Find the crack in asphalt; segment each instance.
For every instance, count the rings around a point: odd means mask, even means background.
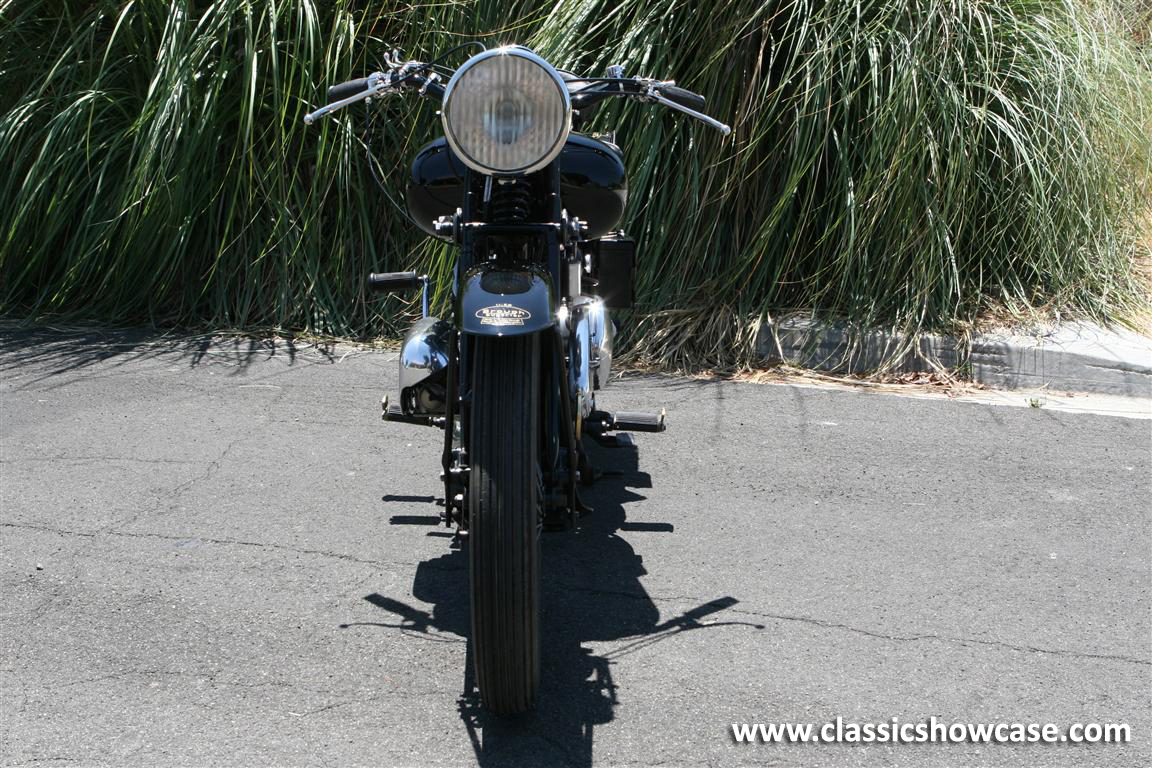
[[[101,530],[86,532],[20,523],[0,522],[0,527],[38,531],[60,535],[86,538],[113,537],[153,539],[185,542],[190,541],[218,545],[250,547],[326,557],[334,559],[385,568],[397,566],[413,566],[417,563],[385,562],[360,558],[350,555],[322,550],[298,548],[277,544],[244,540],[203,537],[194,535],[180,535],[143,532],[132,532],[109,530]]]
[[[170,464],[181,465],[204,464],[204,460],[200,459],[181,460],[177,459],[148,459],[128,456],[124,457],[112,456],[79,456],[57,455],[46,457],[25,457],[0,459],[0,465],[5,464],[47,463],[67,462],[77,464],[97,464],[114,462],[166,465]]]
[[[301,685],[295,682],[279,680],[265,680],[254,682],[244,682],[233,680],[219,680],[220,670],[201,670],[193,671],[150,669],[128,669],[93,677],[67,681],[39,686],[42,691],[52,691],[111,680],[118,680],[133,677],[152,677],[201,678],[212,687],[251,689],[268,688],[279,688],[329,697],[340,696],[340,692]],[[340,705],[355,703],[361,699],[350,699]]]
[[[256,428],[229,441],[216,458],[209,462],[203,472],[177,485],[166,498],[159,497],[150,509],[130,515],[127,519],[108,525],[104,530],[110,531],[114,526],[119,527],[130,525],[145,516],[150,517],[160,513],[173,511],[182,496],[196,485],[210,479],[220,468],[223,462],[236,447],[271,425],[275,418],[280,402],[284,395],[284,390],[278,390],[267,409],[265,418]]]
[[[365,699],[355,699],[346,701],[336,702],[314,709],[302,713],[290,712],[287,714],[302,718],[307,718],[323,712],[356,704],[363,704],[381,701],[381,697],[370,697]]]
[[[41,685],[42,690],[56,690],[110,680],[120,679],[136,675],[153,676],[187,676],[193,674],[166,670],[141,670],[131,669],[90,678],[69,681],[53,684]]]
[[[780,621],[804,623],[826,629],[845,631],[894,642],[908,642],[931,641],[963,645],[975,644],[1015,651],[1078,658],[1111,661],[1141,665],[1152,665],[1152,661],[1116,654],[1100,654],[1018,645],[1000,641],[993,641],[943,635],[928,634],[916,635],[893,635],[844,624],[824,621],[816,618],[783,614],[774,614],[738,609],[732,609],[734,613],[738,613]]]
[[[893,642],[910,642],[933,641],[944,643],[964,645],[980,645],[1022,652],[1127,663],[1152,666],[1152,661],[1118,654],[1102,654],[1046,648],[970,638],[932,634],[904,635],[890,634],[810,617],[754,611],[740,608],[729,608],[732,613],[785,622],[793,622],[806,624],[824,629],[844,631]],[[694,596],[659,596],[632,592],[586,588],[560,582],[561,587],[569,591],[608,597],[620,597],[629,599],[650,601],[654,603],[682,602],[701,602],[705,606],[716,604],[717,600]]]
[[[738,608],[730,608],[733,613],[784,622],[800,623],[825,629],[849,632],[892,642],[937,642],[962,646],[979,645],[1013,651],[1103,661],[1109,661],[1146,666],[1152,666],[1152,661],[1118,654],[1102,654],[1046,648],[970,638],[934,634],[896,635],[810,617],[762,612]],[[297,548],[276,544],[241,540],[116,531],[84,532],[18,523],[2,522],[0,527],[24,529],[88,538],[107,536],[183,541],[193,540],[211,544],[252,547],[318,556],[383,568],[410,567],[420,564],[408,562],[382,562],[329,551]],[[654,603],[687,602],[702,602],[708,606],[716,600],[692,596],[665,596],[585,587],[559,582],[558,585],[567,591],[601,596],[650,601]],[[461,568],[443,568],[438,570],[465,570]]]

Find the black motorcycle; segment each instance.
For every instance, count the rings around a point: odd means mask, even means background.
[[[330,104],[304,117],[307,123],[350,104],[396,92],[413,92],[440,102],[444,136],[422,147],[412,164],[406,202],[413,222],[429,235],[455,243],[460,251],[454,272],[452,317],[428,316],[428,278],[413,272],[371,274],[367,286],[377,291],[424,290],[424,317],[410,329],[401,348],[399,404],[382,401],[385,420],[443,428],[444,521],[468,539],[474,674],[485,708],[502,715],[533,708],[538,686],[541,649],[539,635],[540,532],[544,529],[571,529],[584,511],[577,489],[596,477],[581,446],[582,435],[609,440],[615,430],[662,432],[665,414],[611,413],[596,409],[595,392],[609,381],[614,330],[608,311],[632,306],[635,243],[617,228],[626,203],[626,170],[613,136],[575,134],[600,102],[624,95],[674,108],[728,133],[730,128],[701,113],[705,99],[670,82],[626,76],[615,66],[603,77],[580,77],[558,70],[528,48],[513,46],[484,50],[452,72],[434,62],[386,60],[387,70],[328,88]]]

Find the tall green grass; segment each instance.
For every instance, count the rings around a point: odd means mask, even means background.
[[[750,359],[759,318],[797,308],[910,330],[963,327],[989,311],[1048,309],[1106,320],[1131,317],[1148,305],[1135,265],[1140,255],[1135,222],[1152,197],[1152,65],[1129,36],[1133,21],[1084,0],[891,0],[686,3],[669,0],[454,1],[422,4],[304,0],[128,2],[0,1],[0,168],[0,310],[10,315],[64,315],[113,321],[310,331],[357,336],[392,333],[412,305],[364,296],[365,273],[416,266],[447,275],[451,251],[423,241],[401,211],[407,159],[438,131],[433,106],[403,97],[349,113],[306,130],[301,116],[322,99],[323,86],[375,69],[376,58],[393,47],[423,59],[470,39],[529,44],[564,68],[595,73],[621,62],[630,73],[669,77],[710,97],[710,112],[735,125],[730,138],[661,108],[633,103],[606,106],[595,125],[616,130],[630,162],[632,196],[626,222],[640,242],[639,305],[628,339],[642,357],[673,366],[726,364]],[[365,158],[368,138],[387,194],[373,182]]]

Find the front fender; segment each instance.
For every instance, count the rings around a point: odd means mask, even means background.
[[[531,268],[513,270],[483,263],[466,272],[457,302],[456,322],[460,333],[482,336],[506,336],[528,334],[551,328],[555,320],[551,281],[547,273]]]

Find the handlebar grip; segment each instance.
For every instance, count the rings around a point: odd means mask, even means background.
[[[371,290],[377,292],[385,292],[409,290],[421,287],[424,279],[414,271],[405,271],[407,272],[371,273],[368,278],[367,287]]]
[[[369,77],[365,77],[344,82],[331,86],[327,90],[327,97],[330,102],[334,102],[362,92],[368,88]]]
[[[706,107],[706,100],[704,96],[676,86],[664,86],[659,89],[661,94],[665,97],[683,106],[694,110],[698,112],[703,112]]]

